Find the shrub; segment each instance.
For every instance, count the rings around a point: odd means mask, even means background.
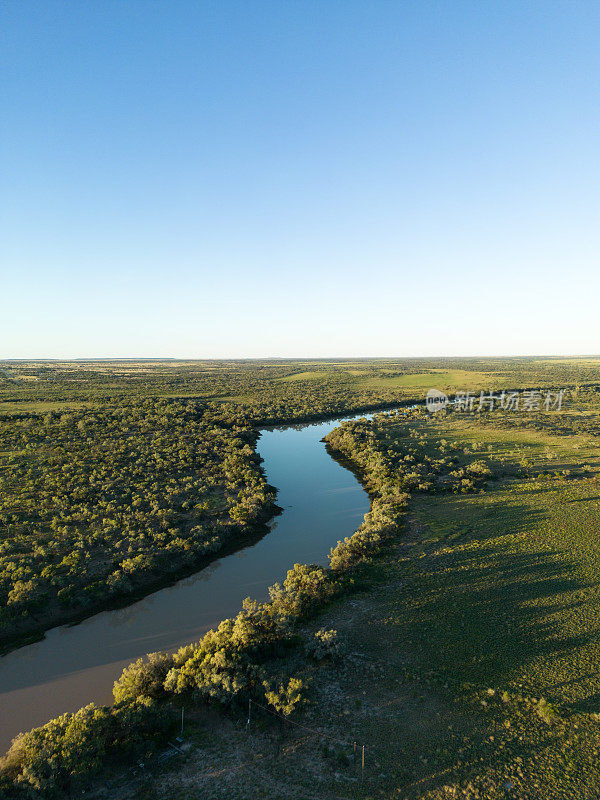
[[[543,697],[534,705],[535,711],[540,718],[549,725],[558,718],[558,715],[555,708]]]
[[[321,661],[327,659],[333,659],[339,656],[341,651],[340,644],[338,638],[337,631],[333,629],[328,630],[320,629],[315,633],[313,639],[307,644],[307,651],[309,655],[317,661]]]
[[[482,461],[474,461],[466,467],[466,471],[471,475],[475,477],[480,479],[484,479],[488,478],[492,476],[492,471],[486,462]]]
[[[281,683],[273,688],[269,682],[265,681],[263,685],[265,689],[265,700],[274,708],[276,712],[286,717],[290,715],[294,709],[303,703],[305,699],[302,693],[307,687],[302,680],[298,678],[293,677],[289,679],[287,686]]]

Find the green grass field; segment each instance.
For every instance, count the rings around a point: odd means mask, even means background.
[[[55,400],[39,401],[35,401],[23,402],[4,402],[0,401],[0,415],[18,413],[47,413],[51,411],[60,412],[67,412],[87,408],[93,408],[98,406],[98,403],[90,402],[64,401]]]
[[[329,373],[325,371],[316,371],[306,371],[295,373],[280,379],[281,382],[290,382],[319,379],[326,377]]]
[[[595,797],[600,778],[597,755],[600,747],[600,635],[598,625],[600,573],[600,483],[597,477],[598,451],[594,443],[581,437],[555,437],[528,431],[519,432],[483,429],[461,423],[447,426],[445,432],[466,442],[481,441],[492,446],[489,456],[510,458],[519,448],[526,451],[533,467],[560,472],[585,460],[591,467],[589,478],[541,477],[503,481],[496,487],[480,495],[417,497],[411,503],[411,545],[399,553],[398,563],[385,563],[386,586],[372,611],[386,631],[385,646],[400,661],[425,689],[423,703],[440,703],[444,713],[457,713],[460,736],[447,729],[439,753],[411,729],[403,731],[409,763],[421,762],[419,770],[408,779],[399,797],[453,797],[444,786],[453,786],[459,796],[504,797]],[[389,728],[379,740],[382,751],[395,736]],[[367,635],[375,649],[379,635],[371,625]],[[468,795],[467,786],[474,781],[481,794]],[[549,461],[546,448],[555,456]]]
[[[390,387],[424,389],[434,388],[444,391],[452,392],[459,391],[467,391],[484,388],[495,388],[502,385],[502,378],[492,373],[460,370],[461,369],[449,370],[437,369],[427,373],[419,373],[390,377],[372,377],[365,379],[365,385],[373,388]]]
[[[315,370],[301,371],[280,379],[280,382],[310,381],[328,378],[335,374],[350,376],[356,379],[357,385],[374,389],[391,388],[425,390],[429,388],[436,388],[450,392],[479,390],[483,388],[493,388],[503,386],[505,382],[499,374],[457,369],[446,370],[437,368],[428,372],[397,375],[387,375],[394,370],[378,368],[379,375],[368,375],[368,370],[340,368],[337,372]]]

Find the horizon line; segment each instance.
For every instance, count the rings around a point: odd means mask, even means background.
[[[600,354],[592,353],[579,354],[567,353],[535,353],[531,354],[514,354],[492,355],[485,354],[469,355],[419,355],[401,356],[395,355],[359,356],[270,356],[221,356],[187,357],[165,356],[155,357],[143,356],[137,357],[133,356],[119,357],[102,356],[94,357],[22,357],[0,358],[0,363],[66,363],[129,362],[173,362],[178,363],[201,362],[254,361],[343,361],[406,360],[445,360],[460,359],[467,360],[486,359],[497,360],[501,359],[538,358],[570,358],[574,359],[595,358],[600,358]]]

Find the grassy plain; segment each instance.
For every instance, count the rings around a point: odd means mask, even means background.
[[[396,387],[400,388],[425,390],[432,388],[450,392],[463,391],[471,391],[482,388],[496,388],[502,384],[502,377],[496,374],[477,371],[470,371],[458,369],[451,370],[435,369],[428,372],[393,376],[386,376],[384,372],[379,376],[365,379],[365,384],[371,387]]]
[[[329,391],[342,398],[348,407],[357,406],[359,396],[363,403],[420,398],[429,387],[450,391],[472,391],[539,386],[584,385],[597,382],[600,359],[593,357],[579,358],[395,359],[391,358],[334,360],[318,359],[234,361],[119,360],[73,361],[5,361],[0,364],[0,410],[28,412],[45,409],[33,403],[120,402],[131,395],[177,398],[229,399],[236,404],[263,403],[260,394],[266,391],[291,402],[300,390],[321,393]]]
[[[294,373],[280,379],[283,382],[301,381],[308,380],[319,379],[327,376],[328,373],[324,371],[313,370],[311,371],[305,371]]]

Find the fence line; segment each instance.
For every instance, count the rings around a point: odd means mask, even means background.
[[[355,741],[350,742],[339,739],[316,730],[286,717],[271,709],[256,702],[256,700],[250,700],[248,703],[248,725],[250,724],[251,714],[251,709],[253,705],[258,707],[275,717],[277,717],[290,725],[294,725],[297,727],[314,734],[337,744],[341,744],[347,747],[362,748],[364,761],[364,756],[365,744],[359,745]]]

